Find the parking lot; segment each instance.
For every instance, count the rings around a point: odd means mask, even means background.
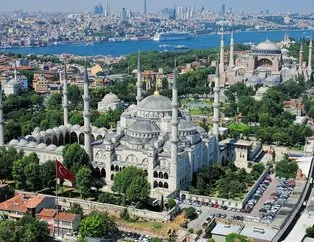
[[[190,222],[188,228],[199,229],[206,227],[206,223],[213,217],[233,222],[245,221],[246,222],[260,222],[269,224],[271,223],[275,225],[282,223],[284,219],[294,207],[301,192],[304,187],[304,182],[296,182],[292,179],[289,180],[285,179],[278,179],[273,175],[271,175],[266,177],[259,187],[245,206],[244,210],[238,210],[225,206],[217,208],[214,206],[206,206],[196,203],[190,203],[186,201],[180,205],[181,208],[193,206],[198,212],[198,217]]]

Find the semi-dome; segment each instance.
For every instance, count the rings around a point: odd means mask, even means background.
[[[136,122],[131,125],[130,126],[128,129],[129,132],[149,134],[157,133],[160,132],[160,131],[157,125],[154,123],[150,121],[144,120],[137,120]]]
[[[206,133],[206,131],[203,127],[199,126],[198,125],[197,130],[200,134]]]
[[[53,151],[57,149],[57,146],[53,144],[50,144],[46,149],[50,151]]]
[[[77,124],[73,126],[72,125],[72,130],[76,131],[80,129],[81,127],[81,126]]]
[[[249,83],[258,84],[262,83],[262,79],[259,77],[254,75],[254,76],[248,78],[247,81]]]
[[[184,119],[180,119],[179,121],[178,128],[179,131],[189,131],[197,129],[195,127],[191,125],[191,123]]]
[[[270,76],[266,78],[264,82],[265,82],[266,85],[271,86],[275,86],[280,84],[280,77],[278,76]]]
[[[171,101],[170,99],[166,97],[155,93],[156,94],[147,97],[142,100],[138,105],[137,109],[140,110],[154,112],[159,112],[157,111],[163,112],[168,111],[170,112],[172,108]]]
[[[41,143],[37,145],[37,148],[40,149],[44,149],[48,146],[44,143]]]
[[[28,143],[27,146],[27,147],[32,148],[36,148],[37,144],[38,143],[32,141]]]
[[[102,100],[102,102],[109,103],[116,102],[120,102],[120,100],[116,94],[115,96],[115,94],[111,92],[107,94],[107,96],[106,94]]]
[[[14,139],[10,141],[9,144],[10,145],[14,146],[12,145],[16,145],[20,142],[18,140]]]

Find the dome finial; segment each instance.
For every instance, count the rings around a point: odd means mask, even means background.
[[[154,95],[156,96],[160,95],[158,91],[157,79],[155,85],[155,90]]]

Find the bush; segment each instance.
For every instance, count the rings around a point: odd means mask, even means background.
[[[185,222],[179,225],[181,226],[179,227],[186,228],[188,227],[188,222],[187,221]]]
[[[193,228],[189,228],[188,231],[189,233],[193,234],[194,232]]]
[[[311,238],[314,238],[314,227],[308,227],[306,230],[306,235]]]
[[[185,208],[183,209],[185,213],[185,217],[189,219],[195,219],[196,217],[196,211],[194,207],[188,207],[190,208]]]
[[[295,178],[298,168],[298,164],[294,161],[289,161],[289,160],[286,156],[284,159],[279,162],[276,163],[275,170],[276,172],[276,176],[280,177],[289,178]]]

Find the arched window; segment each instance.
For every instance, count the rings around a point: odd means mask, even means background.
[[[111,175],[111,180],[114,180],[114,174]]]
[[[98,167],[94,169],[94,176],[97,178],[101,177],[100,176],[100,169]]]
[[[168,173],[164,173],[164,179],[168,179],[169,178]]]
[[[159,185],[159,187],[163,188],[163,184],[160,180]]]
[[[159,187],[158,186],[158,182],[156,181],[155,180],[153,184],[153,188]]]
[[[158,176],[158,175],[157,171],[154,171],[153,176],[153,177],[157,178]]]
[[[144,172],[146,176],[148,176],[148,172],[145,168]]]
[[[111,165],[111,171],[114,171],[114,165]]]
[[[169,188],[167,187],[169,187],[167,182],[164,183],[164,188],[167,189]]]
[[[115,171],[119,171],[119,168],[116,164],[115,169]]]
[[[101,171],[101,177],[105,178],[106,176],[106,172],[104,168],[102,168]]]
[[[159,172],[159,178],[163,178],[163,173],[161,172]]]

